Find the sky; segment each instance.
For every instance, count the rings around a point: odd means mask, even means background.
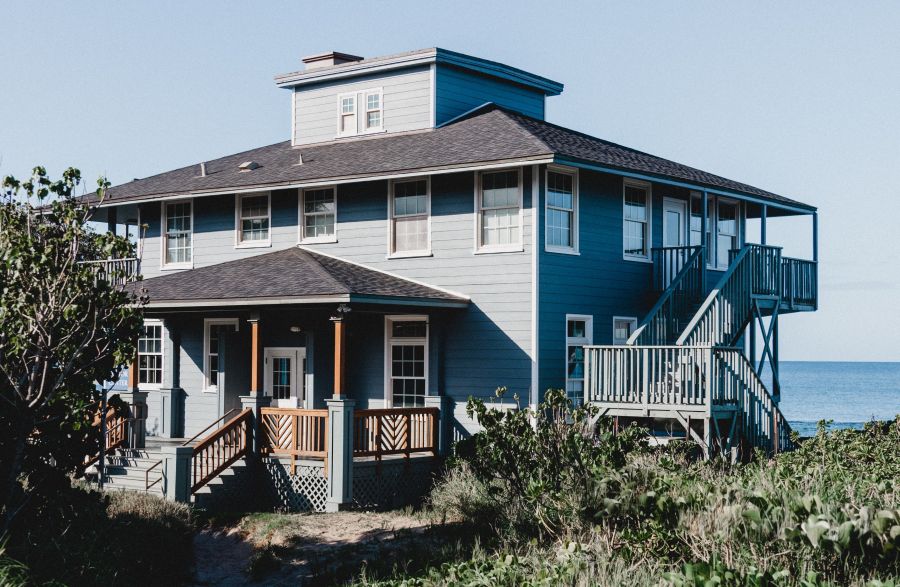
[[[820,311],[783,317],[780,326],[782,360],[900,361],[900,225],[900,2],[567,2],[355,2],[130,2],[0,2],[0,175],[24,176],[38,163],[57,175],[70,164],[81,169],[90,186],[101,173],[118,183],[290,138],[289,92],[275,87],[272,76],[300,69],[300,57],[332,49],[369,57],[437,46],[506,63],[565,83],[563,95],[548,99],[547,116],[550,121],[810,203],[820,208]],[[805,217],[770,221],[768,243],[785,245],[785,254],[811,258],[811,221]]]

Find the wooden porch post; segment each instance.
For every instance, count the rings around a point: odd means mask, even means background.
[[[128,388],[129,392],[134,392],[138,391],[139,374],[138,369],[138,355],[136,351],[134,356],[130,364],[128,374]]]
[[[252,396],[262,395],[263,391],[263,377],[264,371],[259,320],[259,316],[255,315],[249,319],[251,334],[251,371],[250,394]]]
[[[334,325],[334,382],[333,399],[343,399],[346,397],[347,375],[346,364],[347,366],[347,350],[348,332],[347,315],[350,311],[350,307],[345,304],[341,304],[337,309],[335,315],[330,318]]]

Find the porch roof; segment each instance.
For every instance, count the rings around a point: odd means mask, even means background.
[[[232,306],[357,302],[459,308],[467,306],[469,300],[466,296],[301,247],[287,249],[143,280],[130,285],[138,295],[144,290],[149,299],[148,308]]]

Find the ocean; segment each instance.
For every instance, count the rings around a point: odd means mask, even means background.
[[[814,435],[818,420],[833,420],[832,428],[860,428],[868,421],[893,419],[900,411],[900,362],[804,362],[782,361],[780,377],[782,389],[780,407],[793,429],[803,436]]]

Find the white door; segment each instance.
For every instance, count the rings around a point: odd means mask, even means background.
[[[688,210],[686,201],[663,198],[663,246],[667,248],[687,246],[687,219]],[[687,250],[664,251],[661,261],[664,280],[663,287],[667,286],[682,268],[688,256]]]
[[[265,348],[265,393],[272,398],[274,407],[289,408],[302,407],[305,394],[305,361],[306,357],[305,348]]]

